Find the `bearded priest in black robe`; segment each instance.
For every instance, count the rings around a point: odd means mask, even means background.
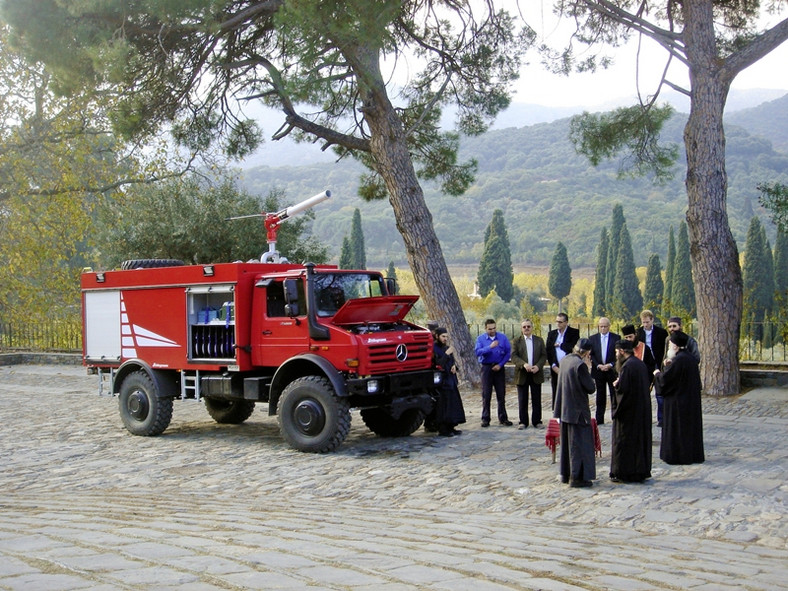
[[[668,464],[686,464],[701,463],[705,460],[703,438],[701,399],[701,382],[698,362],[686,349],[689,339],[688,335],[679,330],[671,334],[668,354],[663,371],[656,370],[654,374],[664,399],[663,421],[660,454],[660,458]]]
[[[616,343],[617,362],[619,377],[614,382],[616,403],[613,408],[612,447],[610,477],[613,482],[642,482],[651,477],[652,455],[652,418],[650,388],[651,377],[644,362],[634,355],[634,342],[622,340]]]

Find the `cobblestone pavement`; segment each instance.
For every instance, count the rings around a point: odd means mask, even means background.
[[[0,589],[68,590],[131,589],[333,589],[372,590],[444,589],[481,591],[511,589],[785,589],[788,578],[788,522],[786,518],[788,391],[750,393],[730,400],[704,400],[704,429],[707,460],[703,465],[669,466],[658,460],[659,431],[655,428],[653,479],[644,485],[615,485],[608,480],[610,424],[602,425],[603,455],[597,462],[598,480],[591,489],[571,489],[560,483],[541,429],[494,426],[479,428],[479,396],[467,391],[464,398],[469,421],[460,437],[438,438],[421,430],[407,439],[381,439],[368,432],[355,411],[350,435],[338,451],[325,455],[303,454],[287,447],[263,404],[243,426],[217,425],[195,401],[175,401],[172,425],[161,437],[133,437],[122,428],[115,398],[97,397],[97,383],[79,367],[55,366],[0,366]],[[516,417],[516,396],[510,386],[510,417]]]

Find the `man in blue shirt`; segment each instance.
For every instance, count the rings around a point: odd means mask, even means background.
[[[481,420],[481,427],[488,427],[490,423],[490,411],[492,390],[495,389],[498,408],[498,418],[501,425],[510,426],[514,424],[509,420],[505,405],[505,376],[504,365],[510,359],[511,347],[508,338],[504,334],[497,332],[495,319],[486,319],[485,324],[485,333],[478,337],[475,344],[475,353],[482,366],[481,376],[482,388],[482,400],[483,404]]]

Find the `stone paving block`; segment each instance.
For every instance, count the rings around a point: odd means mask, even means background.
[[[268,571],[258,571],[247,573],[235,573],[224,576],[223,579],[244,589],[264,590],[282,590],[303,591],[307,586],[304,580],[302,579]]]
[[[76,576],[61,574],[32,573],[11,577],[7,577],[0,579],[0,586],[11,591],[68,591],[85,589],[95,584],[95,583],[87,579]]]
[[[154,587],[170,585],[187,585],[199,580],[199,576],[163,566],[148,566],[146,567],[115,571],[101,575],[106,579],[114,579],[122,583],[133,587],[138,586],[145,586]]]
[[[1,552],[2,559],[0,559],[0,578],[18,575],[35,573],[38,571],[21,559]]]

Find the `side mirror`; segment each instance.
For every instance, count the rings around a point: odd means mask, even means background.
[[[298,291],[298,280],[294,279],[285,279],[283,283],[285,303],[285,311],[286,315],[291,317],[298,316],[300,312],[298,301],[299,300]]]
[[[386,287],[387,295],[397,295],[398,289],[397,283],[395,278],[388,278],[388,277],[384,279]]]

